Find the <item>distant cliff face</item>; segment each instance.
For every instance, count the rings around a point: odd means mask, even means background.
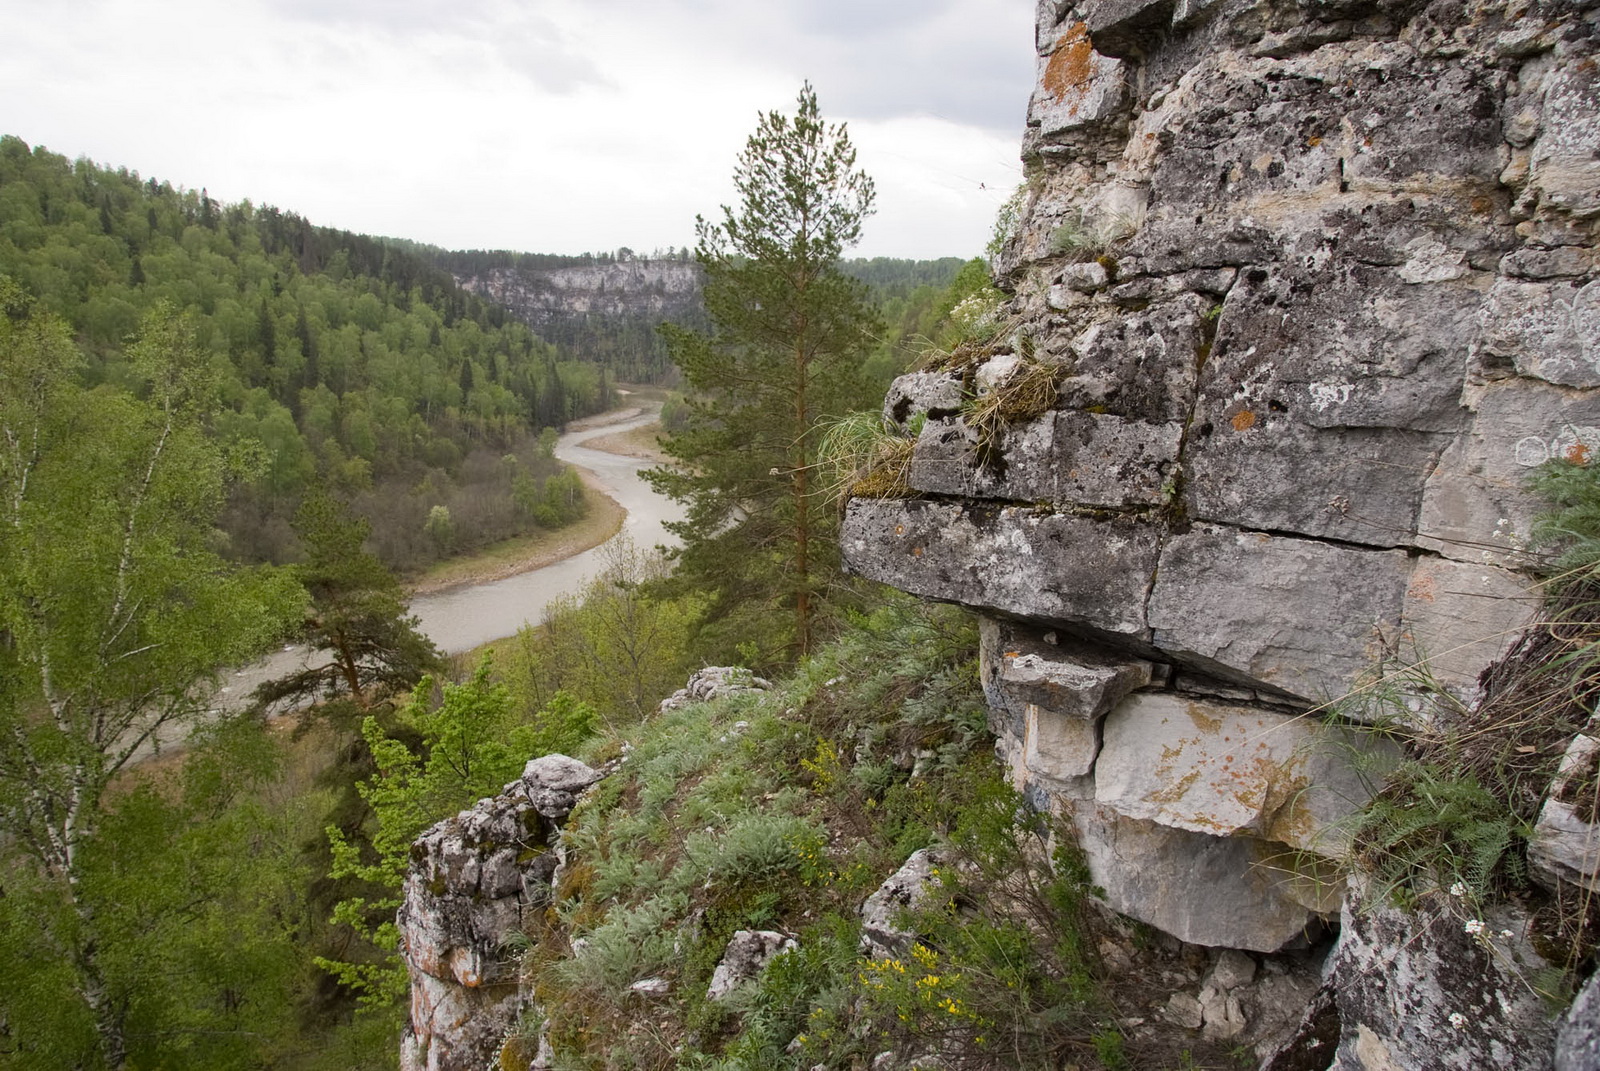
[[[916,436],[908,499],[854,499],[843,528],[844,557],[857,573],[986,614],[984,674],[1001,755],[1036,804],[1071,817],[1111,906],[1187,941],[1267,952],[1302,945],[1341,919],[1344,826],[1394,747],[1358,731],[1359,705],[1322,706],[1424,656],[1441,687],[1464,701],[1536,609],[1522,550],[1535,504],[1521,488],[1529,469],[1555,456],[1588,461],[1600,447],[1600,7],[1593,3],[1366,2],[1362,0],[1042,0],[1037,19],[1038,74],[1024,146],[1029,188],[1020,227],[994,265],[1011,297],[1002,338],[895,384],[885,415]],[[1381,924],[1344,913],[1344,1021],[1338,1068],[1544,1065],[1543,1056],[1506,1058],[1508,1045],[1548,1050],[1541,1014],[1507,978],[1478,980],[1500,1019],[1476,1034],[1414,1005],[1419,992],[1449,1004],[1442,963],[1418,966],[1406,994],[1354,996],[1382,950]]]
[[[458,277],[458,283],[468,290],[501,303],[523,321],[535,327],[560,321],[566,316],[591,314],[649,319],[651,323],[680,319],[699,310],[701,281],[699,265],[691,261],[637,259],[611,263],[543,269],[496,268],[483,275]]]

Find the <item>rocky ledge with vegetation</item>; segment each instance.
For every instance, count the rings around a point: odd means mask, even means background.
[[[525,891],[516,953],[503,956],[519,1016],[495,1054],[502,1067],[1238,1067],[1421,1071],[1439,1067],[1595,1068],[1596,813],[1593,582],[1600,373],[1596,345],[1600,10],[1588,3],[1043,2],[1038,21],[1039,76],[1024,146],[1028,175],[993,263],[1007,297],[976,330],[901,379],[847,450],[860,461],[841,534],[845,564],[858,574],[979,613],[976,672],[937,615],[883,609],[777,687],[660,714],[585,755],[613,768],[568,817],[551,881]],[[451,1066],[417,1033],[415,1066]]]

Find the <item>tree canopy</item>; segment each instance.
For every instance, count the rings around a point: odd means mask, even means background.
[[[231,467],[205,425],[216,381],[185,320],[163,305],[149,313],[128,353],[136,393],[109,388],[86,390],[75,382],[77,355],[61,322],[41,312],[8,281],[0,279],[0,570],[7,582],[0,589],[0,822],[14,840],[6,846],[27,885],[43,887],[71,911],[50,916],[55,928],[45,935],[69,966],[72,990],[95,1023],[100,1058],[109,1067],[120,1067],[128,1055],[123,1025],[128,997],[102,967],[96,904],[84,876],[106,814],[106,791],[113,777],[153,749],[182,736],[210,710],[216,670],[251,657],[280,632],[299,595],[293,580],[280,572],[232,568],[212,550],[213,526]]]
[[[763,114],[737,161],[734,178],[740,204],[723,208],[721,222],[698,219],[696,257],[705,272],[705,303],[714,328],[709,334],[664,326],[670,352],[691,389],[686,426],[664,443],[681,465],[649,474],[658,489],[688,504],[687,519],[673,529],[684,539],[680,570],[717,593],[719,605],[709,616],[750,639],[764,638],[771,659],[779,646],[801,655],[811,646],[817,596],[837,570],[831,512],[821,503],[813,474],[821,425],[860,404],[868,393],[863,368],[878,323],[863,285],[841,270],[840,254],[857,241],[875,200],[872,180],[859,168],[845,126],[824,122],[810,84],[800,90],[795,115]],[[787,635],[774,636],[754,623],[779,605],[790,611]]]

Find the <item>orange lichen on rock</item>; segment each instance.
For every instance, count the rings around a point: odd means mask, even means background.
[[[1043,76],[1043,86],[1060,103],[1069,93],[1083,89],[1091,81],[1093,50],[1085,24],[1080,22],[1070,28],[1057,44]]]
[[[1247,430],[1255,425],[1257,421],[1256,414],[1250,410],[1242,410],[1231,419],[1232,428],[1241,432]]]

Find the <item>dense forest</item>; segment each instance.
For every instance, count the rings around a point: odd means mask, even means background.
[[[577,477],[552,457],[557,426],[609,404],[623,352],[654,325],[598,332],[600,362],[577,356],[459,285],[431,249],[319,227],[288,211],[237,204],[0,139],[0,591],[0,950],[12,979],[0,992],[0,1068],[393,1068],[406,991],[395,954],[394,901],[413,839],[431,823],[499,789],[531,754],[584,754],[648,714],[658,699],[708,658],[779,658],[786,638],[717,626],[728,570],[709,576],[643,551],[619,550],[589,588],[472,665],[449,665],[416,630],[393,570],[464,552],[507,533],[565,525],[583,508]],[[882,384],[945,334],[988,279],[980,262],[851,261],[837,295],[856,307],[849,405],[877,407]],[[329,661],[263,687],[248,715],[221,718],[218,666],[234,665],[293,635]],[[832,635],[872,601],[829,569],[824,633]],[[267,721],[266,710],[311,699],[294,718]],[[705,400],[689,394],[669,403],[680,418]],[[760,548],[743,575],[774,568]]]
[[[318,481],[350,498],[386,537],[381,548],[390,565],[405,568],[525,530],[557,517],[572,491],[566,484],[544,487],[558,472],[536,433],[607,407],[611,398],[608,372],[544,340],[496,306],[460,289],[447,271],[400,244],[314,225],[299,215],[247,202],[222,206],[205,193],[67,158],[9,137],[0,140],[0,275],[12,277],[46,310],[66,320],[88,360],[82,374],[88,384],[129,384],[125,345],[144,313],[165,301],[191,317],[198,346],[211,355],[223,379],[216,429],[225,444],[257,455],[257,478],[237,488],[222,521],[232,556],[244,561],[277,561],[291,551],[290,517],[304,490]]]
[[[700,330],[706,325],[697,290],[667,316],[554,311],[530,325],[456,281],[503,267],[526,273],[642,262],[690,263],[688,250],[669,250],[638,259],[630,249],[574,256],[477,250],[461,252],[315,225],[298,214],[252,203],[220,204],[205,193],[48,151],[9,135],[0,140],[0,272],[69,325],[86,356],[85,382],[128,385],[125,344],[145,312],[166,301],[193,318],[197,342],[225,373],[215,428],[223,441],[256,457],[256,478],[236,485],[221,521],[230,557],[243,562],[282,562],[295,556],[292,514],[308,487],[325,484],[373,523],[375,549],[390,567],[411,571],[444,557],[573,519],[575,489],[538,439],[539,431],[609,407],[617,380],[673,384],[677,377],[656,329],[663,318]],[[962,262],[879,259],[846,261],[845,271],[869,286],[887,324],[873,378],[886,379],[906,363],[904,339],[917,333]]]

